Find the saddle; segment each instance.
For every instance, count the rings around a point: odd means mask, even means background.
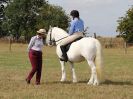
[[[62,61],[68,62],[66,61],[68,61],[68,57],[67,54],[66,54],[70,47],[72,43],[77,41],[83,38],[84,37],[80,37],[71,42],[66,45],[62,46],[61,49],[62,50],[64,59],[59,59]]]

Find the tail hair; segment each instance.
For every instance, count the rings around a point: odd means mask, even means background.
[[[98,78],[98,79],[101,83],[104,79],[103,74],[103,54],[102,47],[99,41],[97,39],[96,41],[96,46],[97,48],[95,61],[96,67]]]

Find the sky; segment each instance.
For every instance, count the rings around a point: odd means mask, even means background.
[[[133,4],[133,0],[48,0],[50,4],[52,4],[60,6],[64,9],[67,14],[69,14],[71,10],[78,10],[80,14],[80,17],[83,21],[84,19],[85,27],[89,27],[87,32],[89,33],[89,36],[93,36],[94,32],[95,33],[99,36],[112,37],[114,37],[120,33],[115,32],[118,25],[117,21],[120,17],[124,17],[126,13],[126,12]]]

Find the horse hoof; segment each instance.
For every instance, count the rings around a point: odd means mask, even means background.
[[[59,80],[62,82],[65,82],[65,80],[63,79]]]
[[[100,84],[97,83],[92,85],[97,86]]]
[[[94,86],[98,86],[100,84],[98,82],[94,82],[93,84]]]
[[[73,83],[77,83],[77,80],[73,80]]]
[[[91,85],[93,84],[93,82],[89,82],[86,84]]]

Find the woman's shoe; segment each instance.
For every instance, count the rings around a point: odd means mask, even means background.
[[[40,82],[36,82],[36,85],[40,85]]]
[[[30,84],[30,80],[26,78],[27,85],[28,84]]]

